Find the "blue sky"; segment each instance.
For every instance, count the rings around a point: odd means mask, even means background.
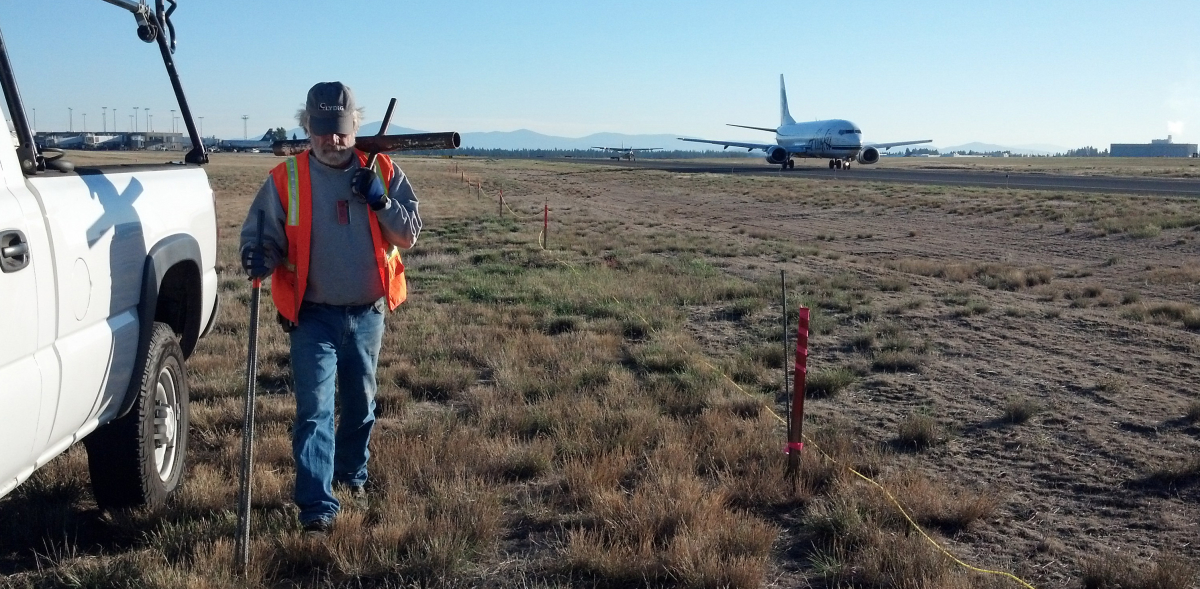
[[[980,141],[1010,145],[1051,144],[1069,147],[1146,141],[1173,133],[1177,141],[1200,142],[1200,1],[1166,0],[1148,3],[1107,0],[968,2],[898,1],[749,3],[730,0],[561,2],[501,1],[180,0],[174,19],[180,37],[176,59],[194,114],[204,117],[204,134],[241,138],[246,114],[251,136],[276,125],[291,128],[308,88],[316,81],[339,79],[353,87],[369,121],[380,119],[390,96],[399,99],[394,124],[432,131],[502,131],[523,128],[554,135],[581,136],[596,132],[669,133],[719,139],[767,139],[763,134],[723,126],[727,122],[771,127],[778,123],[778,74],[786,75],[792,112],[797,119],[848,118],[861,126],[868,141],[931,139],[941,146]],[[131,15],[100,0],[3,1],[0,21],[28,110],[36,107],[39,130],[66,129],[71,107],[74,127],[100,130],[102,107],[116,108],[118,127],[128,129],[133,106],[150,107],[156,130],[169,130],[174,100],[156,48],[136,39]]]

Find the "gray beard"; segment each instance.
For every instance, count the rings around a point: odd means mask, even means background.
[[[338,168],[346,167],[351,161],[354,156],[354,152],[353,147],[348,147],[344,150],[339,151],[335,149],[322,149],[314,145],[312,151],[318,161],[328,166]]]

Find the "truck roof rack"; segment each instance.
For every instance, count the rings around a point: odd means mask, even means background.
[[[172,57],[176,47],[176,35],[171,16],[177,7],[177,0],[156,0],[153,12],[145,0],[102,0],[129,11],[133,14],[137,23],[137,34],[140,39],[148,43],[157,42],[180,109],[182,118],[187,129],[192,143],[192,148],[184,158],[187,163],[202,165],[208,162],[208,157],[201,139],[198,133]]]

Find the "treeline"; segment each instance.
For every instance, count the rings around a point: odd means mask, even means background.
[[[587,149],[491,149],[464,147],[452,150],[430,150],[408,151],[403,153],[414,155],[443,156],[467,156],[500,159],[565,158],[596,159],[625,158],[623,153],[609,152]],[[712,150],[708,151],[674,150],[635,153],[635,159],[674,159],[697,158],[729,158],[762,157],[762,155],[753,155],[741,150],[735,151]]]
[[[939,151],[937,149],[923,148],[912,149],[907,147],[904,152],[905,157],[928,155],[939,155]]]
[[[1110,152],[1106,149],[1102,151],[1090,146],[1069,150],[1059,155],[1063,157],[1108,157]]]
[[[999,157],[1109,157],[1109,151],[1088,146],[1051,155],[1034,155],[1014,153],[1006,151],[992,151],[984,152],[971,150],[965,151],[961,150],[948,153],[960,155],[973,156]],[[943,155],[936,149],[925,148],[911,149],[905,148],[904,157],[928,155],[935,156]]]

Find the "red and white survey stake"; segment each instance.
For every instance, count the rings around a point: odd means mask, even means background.
[[[803,447],[802,431],[807,367],[810,309],[801,306],[799,313],[794,374],[793,401],[791,409],[789,433],[787,448],[789,456],[789,469],[794,468],[793,463],[798,463],[799,454]]]

